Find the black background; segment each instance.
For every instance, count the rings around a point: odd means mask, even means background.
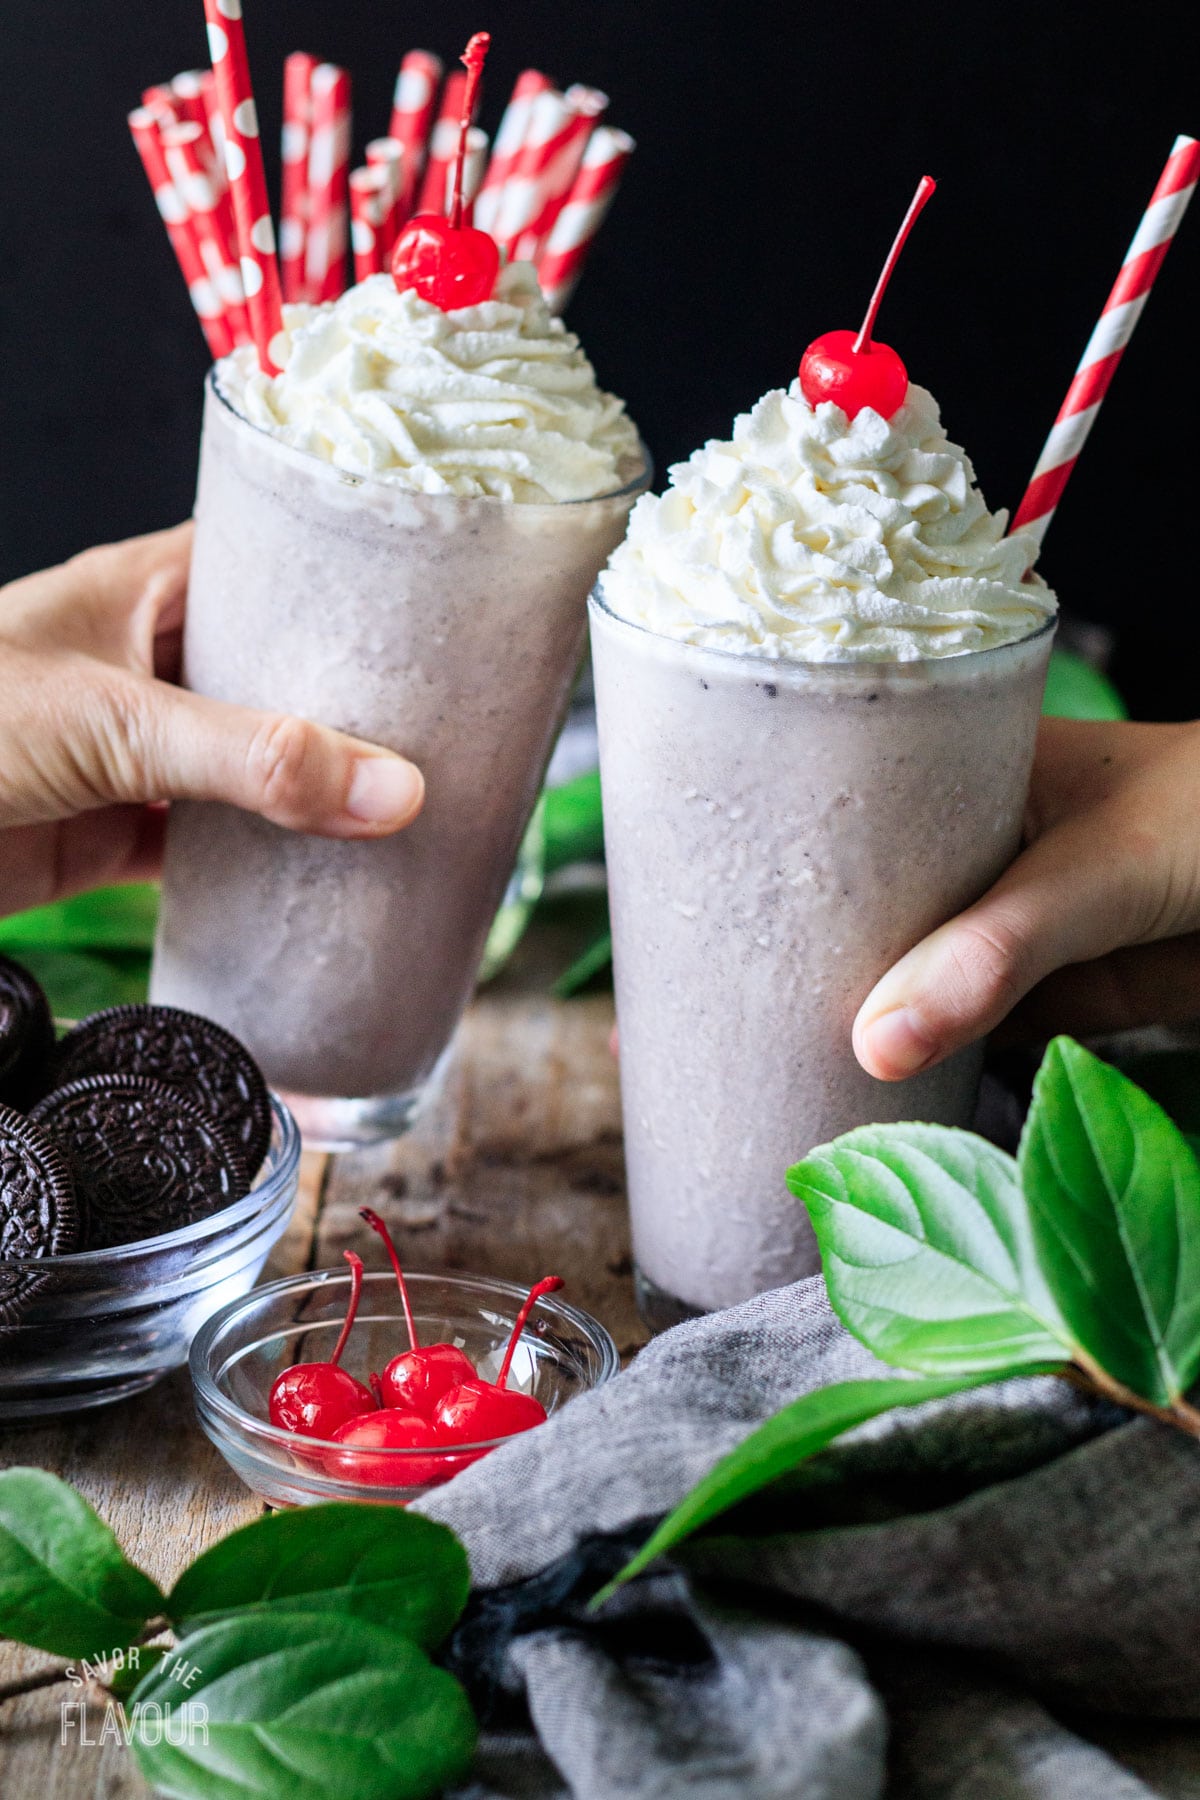
[[[482,123],[492,131],[516,71],[528,64],[605,88],[640,149],[569,314],[606,385],[623,394],[663,470],[772,386],[788,382],[810,337],[858,322],[884,252],[921,172],[940,179],[886,302],[879,332],[939,399],[950,434],[968,447],[990,504],[1014,506],[1175,133],[1200,134],[1192,0],[1136,6],[1106,27],[1096,5],[1011,0],[1006,4],[765,4],[760,0],[478,0],[245,0],[270,178],[275,181],[282,57],[297,47],[348,65],[355,80],[356,147],[386,128],[394,69],[405,48],[428,46],[450,61],[477,27],[494,32]],[[171,523],[190,509],[205,351],[123,120],[145,86],[205,60],[202,0],[4,0],[0,61],[0,458],[0,578],[26,572],[93,542]],[[1191,509],[1197,394],[1196,308],[1200,204],[1176,243],[1048,540],[1042,566],[1071,612],[1108,623],[1118,634],[1116,673],[1141,717],[1193,716],[1200,615]]]

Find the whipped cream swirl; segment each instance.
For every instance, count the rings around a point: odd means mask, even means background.
[[[1006,537],[1007,512],[989,513],[964,451],[946,439],[932,395],[914,384],[891,421],[866,408],[851,420],[831,401],[811,408],[798,384],[770,392],[735,423],[732,441],[712,441],[671,470],[667,493],[642,496],[632,512],[627,539],[614,553],[602,582],[605,601],[618,615],[658,633],[698,645],[806,662],[937,658],[996,646],[1027,636],[1056,611],[1055,597],[1039,576],[1024,580],[1036,557],[1037,542],[1025,532]]]
[[[221,390],[249,422],[351,474],[384,479],[411,490],[535,503],[581,500],[612,492],[636,475],[642,463],[638,435],[620,400],[601,391],[578,339],[548,312],[530,264],[512,263],[502,271],[492,300],[446,313],[410,291],[399,292],[389,274],[370,277],[330,304],[285,306],[284,329],[272,346],[282,372],[272,379],[259,371],[252,348],[241,348],[221,364]]]

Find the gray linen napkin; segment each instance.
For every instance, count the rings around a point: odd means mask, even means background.
[[[880,1419],[815,1460],[804,1473],[720,1522],[722,1537],[700,1537],[591,1617],[585,1602],[713,1463],[784,1402],[817,1386],[885,1371],[835,1320],[819,1277],[664,1333],[619,1378],[468,1470],[418,1508],[456,1530],[470,1555],[476,1591],[448,1655],[479,1708],[485,1729],[474,1774],[456,1800],[724,1800],[880,1800],[1125,1800],[1200,1796],[1200,1730],[1146,1721],[1200,1721],[1200,1448],[1165,1427],[1090,1404],[1054,1379],[1016,1381]]]

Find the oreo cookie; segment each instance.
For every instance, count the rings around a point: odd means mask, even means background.
[[[54,1047],[54,1029],[48,1001],[38,982],[24,966],[0,955],[0,1103],[22,1111],[43,1091]]]
[[[267,1086],[259,1068],[243,1045],[221,1026],[201,1016],[168,1006],[124,1005],[96,1013],[74,1028],[58,1045],[54,1063],[54,1084],[60,1087],[90,1076],[117,1074],[146,1077],[182,1089],[239,1147],[242,1161],[251,1177],[258,1171],[270,1144],[271,1112]]]
[[[203,1219],[248,1193],[250,1182],[238,1147],[198,1104],[174,1086],[139,1075],[89,1076],[56,1089],[36,1106],[29,1118],[60,1150],[72,1176],[81,1223],[81,1248],[91,1250],[111,1248],[170,1232]]]
[[[32,1270],[5,1266],[14,1261],[40,1260],[64,1254],[78,1248],[79,1224],[74,1185],[67,1159],[42,1127],[7,1106],[0,1106],[0,1324],[12,1324],[29,1298],[45,1283],[47,1276]]]

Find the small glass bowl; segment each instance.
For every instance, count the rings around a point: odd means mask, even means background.
[[[39,1260],[7,1260],[5,1270],[27,1270],[44,1280],[22,1307],[13,1325],[0,1329],[0,1422],[27,1419],[102,1405],[137,1392],[187,1361],[189,1345],[197,1329],[213,1312],[249,1292],[293,1211],[299,1178],[300,1135],[290,1112],[272,1095],[272,1137],[267,1155],[251,1193],[212,1215],[181,1229],[121,1246]]]
[[[245,1484],[274,1506],[304,1505],[329,1499],[406,1504],[443,1481],[503,1439],[438,1451],[392,1449],[359,1451],[290,1433],[268,1423],[268,1399],[274,1379],[293,1363],[326,1360],[342,1327],[350,1294],[349,1270],[333,1268],[299,1275],[264,1286],[210,1318],[193,1341],[190,1362],[197,1412],[203,1429]],[[619,1356],[609,1333],[594,1319],[551,1294],[540,1301],[517,1346],[507,1385],[535,1395],[550,1413],[619,1372]],[[421,1343],[449,1342],[461,1348],[485,1379],[496,1375],[526,1290],[491,1278],[431,1274],[405,1274]],[[396,1279],[390,1270],[366,1273],[359,1312],[341,1363],[364,1383],[370,1371],[381,1371],[408,1343]],[[329,1454],[395,1470],[393,1482],[347,1480],[326,1472]],[[437,1481],[425,1479],[431,1462],[444,1465]],[[420,1462],[422,1479],[408,1474]]]

